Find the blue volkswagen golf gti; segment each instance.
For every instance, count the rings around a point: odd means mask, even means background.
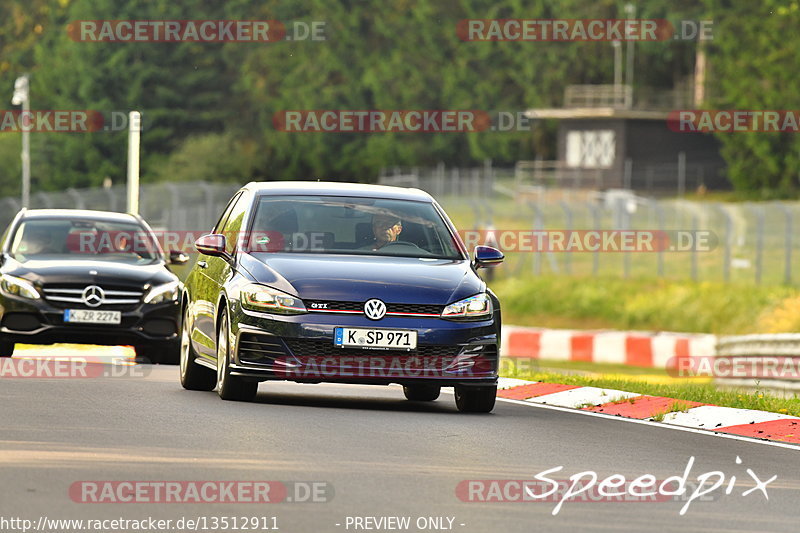
[[[495,404],[500,333],[500,304],[476,270],[501,263],[504,254],[490,247],[477,246],[472,260],[449,218],[431,196],[421,190],[358,184],[307,182],[249,183],[234,195],[211,233],[198,238],[195,245],[200,254],[186,281],[182,302],[181,383],[185,389],[210,391],[216,387],[221,399],[246,401],[255,397],[259,381],[284,380],[307,383],[329,382],[384,385],[401,384],[407,400],[434,401],[443,386],[454,387],[457,407],[462,412],[490,412]]]

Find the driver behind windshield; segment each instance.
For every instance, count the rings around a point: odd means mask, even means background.
[[[373,215],[372,228],[374,239],[372,243],[368,244],[366,248],[373,250],[377,250],[389,243],[397,241],[398,237],[402,231],[402,223],[401,219],[395,216],[387,215]]]
[[[51,232],[47,229],[42,229],[36,228],[29,231],[25,236],[19,247],[19,252],[26,255],[35,255],[51,253],[57,253],[58,251],[55,247]]]

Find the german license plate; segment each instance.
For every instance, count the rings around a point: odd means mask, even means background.
[[[64,323],[80,323],[103,324],[121,324],[121,311],[91,310],[83,310],[69,309],[64,311]]]
[[[356,347],[376,349],[399,349],[412,350],[417,348],[417,331],[411,330],[370,329],[362,328],[352,328],[336,327],[334,334],[334,345],[341,347]]]

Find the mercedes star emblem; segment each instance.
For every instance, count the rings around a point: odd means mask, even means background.
[[[82,294],[82,298],[85,304],[90,307],[96,307],[100,306],[103,302],[105,297],[104,292],[100,286],[92,285],[85,288]]]

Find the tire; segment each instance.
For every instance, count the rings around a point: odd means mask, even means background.
[[[136,362],[147,364],[157,364],[178,365],[180,361],[180,355],[181,345],[179,340],[177,341],[171,341],[158,345],[144,345],[135,347],[136,357]]]
[[[427,402],[436,400],[440,396],[441,387],[432,385],[403,385],[403,391],[407,400],[414,401]]]
[[[496,386],[485,387],[463,386],[455,386],[455,398],[457,407],[460,412],[471,413],[488,413],[492,411],[494,407],[496,399]]]
[[[230,356],[229,329],[227,311],[223,308],[217,336],[217,390],[219,395],[223,400],[242,401],[250,401],[254,399],[256,395],[258,386],[258,382],[252,381],[246,381],[230,374]]]
[[[15,343],[7,341],[0,340],[0,357],[12,357],[15,347]]]
[[[180,363],[180,382],[184,389],[202,391],[212,391],[216,385],[217,378],[216,373],[212,370],[202,366],[195,362],[196,354],[191,346],[189,328],[189,324],[185,310],[181,323]]]

